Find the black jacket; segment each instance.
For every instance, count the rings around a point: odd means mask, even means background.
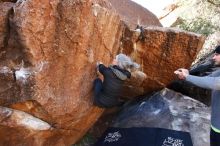
[[[124,82],[124,80],[122,80],[112,71],[115,69],[117,70],[124,75],[126,75],[128,79],[129,78],[131,77],[131,73],[129,71],[122,69],[119,67],[115,65],[111,67],[107,67],[102,64],[101,64],[97,67],[99,68],[99,72],[104,76],[103,87],[99,95],[98,94],[99,103],[104,107],[111,107],[116,106],[120,104],[119,97],[121,93]]]

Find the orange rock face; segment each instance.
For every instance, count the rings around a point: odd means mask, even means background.
[[[192,62],[195,58],[198,52],[201,48],[204,42],[205,38],[201,35],[189,32],[187,32],[176,29],[157,27],[146,27],[143,33],[143,37],[140,41],[140,37],[138,37],[140,33],[138,32],[127,30],[125,33],[127,37],[123,42],[123,51],[133,57],[141,66],[142,71],[148,76],[143,82],[142,87],[144,88],[144,92],[149,92],[157,90],[162,88],[168,85],[171,81],[175,79],[174,71],[179,68],[189,68]]]
[[[92,83],[96,76],[95,66],[97,61],[101,61],[108,65],[118,52],[123,52],[131,56],[142,65],[143,71],[147,74],[148,78],[138,85],[143,92],[154,90],[169,83],[173,78],[172,72],[179,67],[188,67],[201,46],[203,42],[202,37],[194,34],[162,28],[146,29],[144,33],[145,39],[136,43],[137,33],[131,31],[123,22],[119,15],[112,10],[108,2],[100,0],[31,0],[27,1],[19,1],[15,4],[11,4],[0,3],[0,14],[1,18],[0,25],[0,55],[0,122],[0,145],[31,145],[35,146],[46,145],[71,145],[81,138],[86,132],[96,121],[104,110],[93,106],[92,101]]]
[[[6,63],[1,65],[2,79],[6,82],[1,88],[7,85],[6,75],[11,82],[11,89],[15,86],[19,89],[11,90],[10,96],[7,96],[8,90],[1,90],[2,105],[9,107],[9,109],[1,108],[2,113],[8,110],[12,111],[17,110],[25,112],[25,117],[32,116],[41,120],[34,129],[26,125],[20,124],[23,118],[19,118],[14,122],[12,118],[7,118],[7,122],[1,122],[3,129],[8,128],[14,131],[25,128],[24,133],[31,136],[21,140],[15,140],[13,144],[33,143],[31,145],[45,145],[49,144],[66,145],[70,145],[80,138],[96,121],[101,114],[103,110],[92,105],[92,83],[96,75],[96,61],[102,61],[105,63],[109,63],[117,52],[122,31],[122,25],[119,17],[116,13],[110,12],[104,4],[100,5],[97,1],[77,1],[67,0],[62,2],[57,0],[51,1],[31,1],[25,1],[15,4],[13,11],[10,17],[10,23],[12,27],[9,33],[8,44],[4,48],[6,53],[2,60]],[[21,133],[16,133],[15,135],[11,134],[11,137],[2,137],[1,143],[11,144],[13,137],[26,137]],[[52,126],[43,130],[37,128],[43,121]],[[10,122],[14,123],[13,126],[9,124]],[[53,141],[55,136],[56,142]],[[47,136],[45,137],[44,130]]]

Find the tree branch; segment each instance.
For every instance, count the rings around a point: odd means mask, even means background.
[[[212,0],[208,0],[206,1],[216,6],[220,6],[220,1],[219,3],[215,2]]]

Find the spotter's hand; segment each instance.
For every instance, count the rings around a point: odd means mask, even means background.
[[[179,69],[175,71],[174,70],[174,74],[176,74],[179,79],[184,80],[185,80],[188,75],[189,75],[189,71],[187,69],[181,68]]]

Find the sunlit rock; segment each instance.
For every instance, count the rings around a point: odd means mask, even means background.
[[[32,127],[32,133],[29,133],[29,128],[23,125],[29,124],[28,120],[22,121],[15,125],[5,124],[1,121],[0,133],[7,133],[10,137],[0,134],[0,144],[17,145],[64,145],[70,145],[74,143],[85,134],[88,129],[94,124],[104,110],[93,106],[92,101],[92,82],[96,76],[96,61],[101,61],[107,64],[111,61],[118,51],[119,44],[122,33],[123,25],[118,15],[110,10],[105,2],[96,0],[89,1],[81,0],[76,1],[68,0],[62,1],[58,0],[46,1],[40,1],[30,0],[28,1],[18,1],[14,6],[10,14],[4,9],[3,13],[5,17],[3,22],[0,22],[2,29],[9,28],[7,37],[0,36],[4,40],[0,42],[1,46],[6,44],[5,48],[0,50],[2,55],[0,66],[0,101],[2,108],[8,108],[31,115],[36,118],[49,124],[52,128],[48,130],[39,130]],[[14,116],[13,120],[18,121],[19,116]],[[23,139],[24,135],[29,135],[29,137]],[[1,6],[6,4],[0,3]]]

